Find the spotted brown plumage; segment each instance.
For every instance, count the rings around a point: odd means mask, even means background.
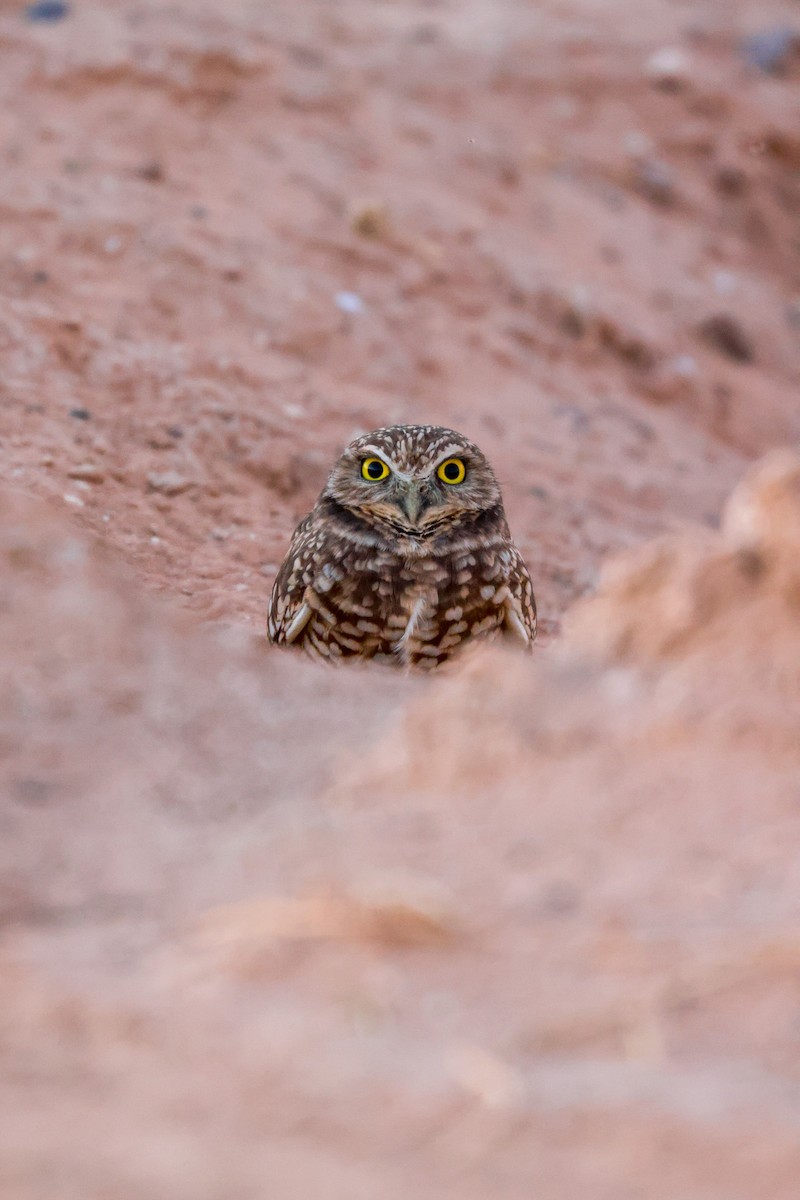
[[[268,637],[276,645],[299,647],[315,657],[333,661],[355,657],[384,660],[398,665],[432,667],[446,660],[466,642],[502,632],[528,649],[536,637],[536,607],[529,573],[508,531],[500,490],[489,463],[478,447],[457,432],[436,426],[392,426],[360,437],[350,444],[334,468],[312,512],[298,525],[272,590],[268,615]]]

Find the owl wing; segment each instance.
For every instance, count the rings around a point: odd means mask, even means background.
[[[289,645],[301,642],[304,631],[314,611],[308,601],[308,593],[314,578],[324,535],[315,520],[313,511],[297,527],[293,535],[289,550],[281,566],[273,586],[268,609],[267,630],[270,643]]]
[[[537,610],[530,575],[523,559],[516,547],[512,544],[509,549],[511,556],[507,581],[509,593],[504,602],[505,611],[503,626],[503,632],[530,648],[535,640],[537,631]]]

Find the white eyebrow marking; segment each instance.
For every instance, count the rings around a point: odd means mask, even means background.
[[[411,475],[400,470],[394,460],[385,451],[378,447],[373,445],[362,447],[359,453],[368,457],[371,456],[377,457],[399,478],[405,480],[410,480]]]
[[[463,445],[451,443],[437,457],[430,468],[425,474],[431,474],[445,461],[451,457],[465,457],[468,453]]]

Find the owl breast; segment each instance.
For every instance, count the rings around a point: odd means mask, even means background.
[[[490,635],[509,625],[509,615],[518,602],[513,584],[516,561],[501,523],[494,534],[484,521],[479,531],[463,532],[423,546],[413,539],[397,538],[391,546],[383,545],[380,538],[334,521],[329,513],[318,527],[312,512],[306,536],[309,553],[296,553],[289,576],[276,581],[269,631],[273,641],[300,641],[310,655],[331,661],[356,656],[412,667],[434,667],[446,660],[467,640]],[[302,595],[301,621],[295,637],[281,635],[281,593]],[[321,555],[317,534],[324,530],[327,552]],[[521,640],[532,640],[523,630]],[[335,529],[335,547],[329,541]]]
[[[454,431],[440,426],[392,426],[359,436],[345,449],[312,511],[298,526],[273,587],[268,614],[268,635],[273,644],[296,647],[330,662],[351,658],[379,659],[401,666],[432,668],[450,658],[465,642],[501,631],[528,649],[536,636],[536,610],[530,576],[508,530],[499,486],[488,462],[476,445]]]

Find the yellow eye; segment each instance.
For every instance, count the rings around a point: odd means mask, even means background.
[[[464,480],[466,472],[465,465],[461,459],[455,458],[451,458],[442,463],[437,470],[437,474],[440,479],[446,483],[453,485],[460,484]]]
[[[369,481],[376,482],[385,479],[390,473],[389,467],[381,460],[374,457],[365,459],[362,464],[361,471],[362,477]]]

